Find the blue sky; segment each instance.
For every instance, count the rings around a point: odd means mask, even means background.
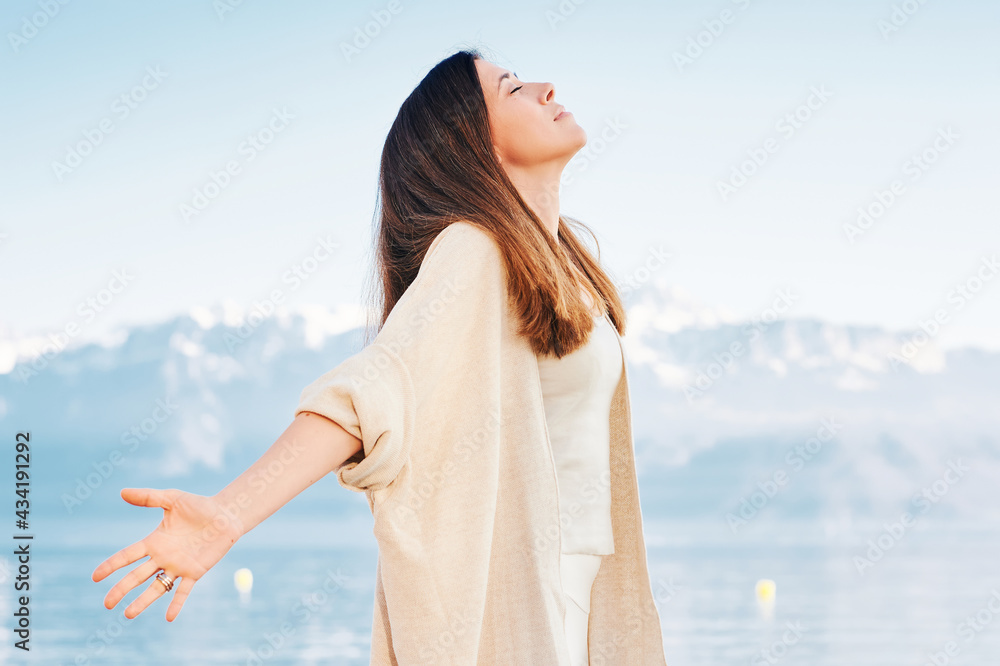
[[[263,2],[83,3],[6,1],[0,14],[5,43],[0,48],[0,179],[0,338],[41,337],[78,322],[81,340],[225,302],[246,308],[282,288],[290,308],[318,304],[352,313],[363,297],[381,144],[400,104],[432,65],[461,47],[481,46],[495,62],[529,80],[547,80],[592,141],[568,168],[561,199],[563,212],[584,221],[596,231],[604,264],[618,277],[634,274],[657,247],[672,255],[653,278],[734,317],[752,317],[770,304],[779,288],[799,295],[791,316],[910,330],[942,308],[951,315],[938,340],[944,346],[974,343],[1000,349],[1000,278],[988,266],[1000,249],[997,189],[1000,140],[1000,5],[984,1],[802,3],[789,0],[702,2],[524,2],[447,4],[443,2]],[[188,223],[181,211],[231,162],[240,169]],[[320,238],[340,245],[293,289],[287,272],[319,255]],[[389,18],[365,47],[347,58],[342,47],[373,21],[373,12]],[[859,206],[877,211],[880,197],[885,211],[850,242],[843,227],[857,222]],[[91,320],[77,306],[102,294],[113,296]],[[623,129],[602,147],[593,142],[610,122]],[[982,286],[958,309],[955,289]],[[740,184],[723,197],[719,183]],[[253,147],[251,134],[271,140]]]

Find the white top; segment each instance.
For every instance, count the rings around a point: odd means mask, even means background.
[[[560,359],[553,354],[537,355],[547,426],[556,467],[562,530],[562,553],[614,554],[611,519],[610,466],[610,408],[613,395],[623,372],[624,363],[616,332],[607,314],[595,315],[595,325],[586,344]]]

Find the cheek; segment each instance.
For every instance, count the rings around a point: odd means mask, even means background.
[[[544,120],[535,115],[510,113],[504,120],[503,131],[503,146],[504,152],[512,161],[519,162],[531,161],[535,158],[545,157],[554,149],[557,137],[553,131],[553,127],[546,125]]]

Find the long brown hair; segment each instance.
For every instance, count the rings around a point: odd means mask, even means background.
[[[485,98],[474,60],[484,58],[477,48],[457,52],[436,64],[404,101],[388,133],[381,156],[377,224],[374,230],[374,281],[368,330],[368,343],[385,322],[396,303],[415,278],[426,251],[436,235],[455,220],[469,221],[489,233],[501,250],[507,276],[509,305],[521,316],[519,334],[527,336],[535,353],[568,354],[585,343],[595,321],[591,310],[581,296],[580,288],[585,288],[596,306],[605,308],[620,335],[624,333],[625,312],[616,286],[599,264],[599,247],[591,229],[576,220],[560,214],[558,228],[559,243],[525,202],[497,160],[494,151]],[[594,241],[598,254],[596,260],[570,227],[586,230]],[[377,327],[372,326],[371,315],[380,311]]]

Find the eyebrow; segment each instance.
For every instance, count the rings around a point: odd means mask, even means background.
[[[499,95],[500,87],[502,84],[503,80],[510,77],[510,72],[506,72],[499,77],[497,92]],[[514,72],[514,77],[515,77],[519,78],[516,72]]]

